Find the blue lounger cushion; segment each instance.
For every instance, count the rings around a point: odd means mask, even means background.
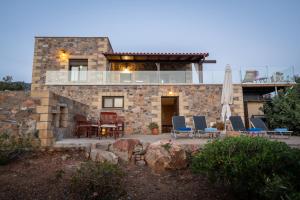
[[[263,130],[260,128],[249,128],[248,131],[253,132],[258,132]]]
[[[274,131],[279,132],[287,132],[289,130],[286,128],[275,128]]]
[[[175,129],[178,131],[191,131],[193,129],[186,127],[181,128]]]
[[[207,132],[217,132],[218,131],[217,128],[205,128],[204,131]]]

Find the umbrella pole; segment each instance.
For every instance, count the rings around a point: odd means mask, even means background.
[[[227,122],[226,117],[224,117],[224,126],[225,134],[226,136],[226,130],[227,132],[226,127],[226,120]]]

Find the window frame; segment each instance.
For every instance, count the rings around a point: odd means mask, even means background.
[[[69,75],[69,80],[73,82],[84,82],[88,81],[88,67],[89,59],[85,58],[80,59],[70,58],[68,61]],[[72,61],[75,62],[77,61],[78,63],[83,62],[81,63],[86,62],[86,65],[72,65]],[[85,79],[81,79],[83,78],[81,73],[79,72],[86,72],[85,77]],[[73,81],[73,73],[76,74],[76,80],[74,79]],[[73,66],[75,68],[77,68],[77,72],[76,70],[72,71]],[[87,70],[82,70],[85,69]]]
[[[123,109],[124,107],[124,96],[102,96],[102,108],[105,109]],[[115,107],[115,99],[118,99],[116,98],[121,98],[122,100],[122,107]],[[105,100],[108,99],[112,99],[112,107],[105,107]]]

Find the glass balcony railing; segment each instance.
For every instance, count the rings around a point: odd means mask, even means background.
[[[241,75],[241,83],[286,83],[295,82],[294,78],[295,78],[293,67],[287,68],[282,70],[282,69],[274,67],[270,68],[266,66],[267,67],[261,67],[249,68],[241,70],[240,69]]]
[[[176,85],[185,84],[222,84],[224,79],[224,71],[220,70],[216,71],[209,70],[200,72],[194,71],[134,71],[130,72],[120,71],[46,71],[46,85],[157,85],[178,84]],[[292,68],[281,71],[275,70],[277,71],[270,72],[267,70],[248,69],[250,70],[232,70],[232,80],[234,84],[256,84],[287,83],[294,82],[294,77]]]

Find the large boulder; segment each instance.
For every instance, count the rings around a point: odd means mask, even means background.
[[[109,162],[113,164],[117,164],[118,162],[118,155],[117,157],[114,153],[107,151],[106,151],[99,149],[91,149],[90,155],[90,159],[94,161],[101,162]]]
[[[165,141],[157,141],[157,142],[150,144],[145,155],[145,159],[149,167],[151,167],[154,171],[158,172],[163,171],[169,169],[174,170],[179,169],[183,169],[187,167],[187,156],[185,151],[179,144],[175,142]]]
[[[180,144],[181,147],[188,153],[192,155],[193,155],[199,152],[204,145],[196,144]]]
[[[140,140],[136,139],[120,139],[116,141],[109,147],[109,150],[114,153],[122,160],[127,162],[130,161],[134,151],[136,145],[140,144],[141,143]]]

